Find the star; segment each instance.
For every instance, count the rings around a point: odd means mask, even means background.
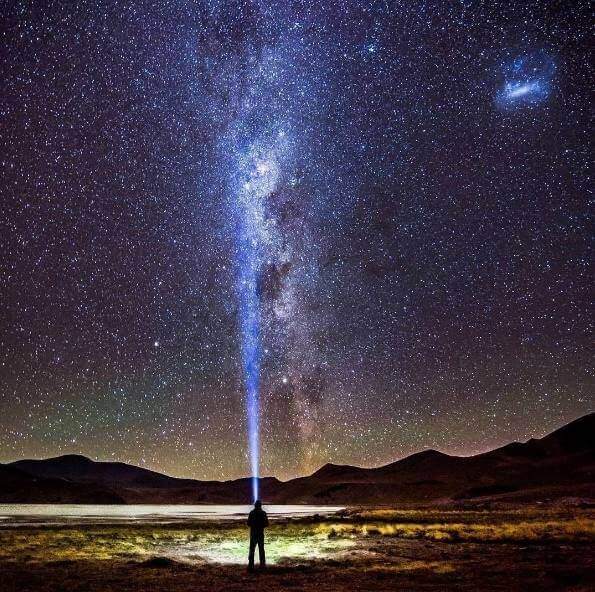
[[[125,12],[115,3],[6,3],[0,138],[3,198],[0,234],[0,442],[0,461],[74,453],[135,463],[182,477],[232,479],[258,473],[286,479],[311,472],[326,462],[374,467],[429,447],[453,454],[470,454],[543,434],[593,409],[591,343],[586,327],[591,314],[591,234],[588,223],[591,69],[588,47],[591,17],[587,3],[516,2],[464,3],[243,0],[239,2],[180,2],[157,9],[141,1]]]

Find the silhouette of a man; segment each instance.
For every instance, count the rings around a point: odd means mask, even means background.
[[[268,517],[266,513],[262,508],[262,504],[260,500],[256,500],[254,504],[254,509],[250,511],[247,523],[250,528],[249,564],[248,569],[253,572],[254,568],[254,559],[255,549],[258,544],[259,557],[261,569],[266,567],[264,544],[264,530],[268,525]]]

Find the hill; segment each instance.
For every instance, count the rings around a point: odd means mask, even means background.
[[[117,504],[126,503],[124,499],[108,488],[104,488],[97,485],[72,482],[61,478],[41,478],[29,474],[9,465],[0,465],[0,502],[5,503],[67,503]]]
[[[485,453],[469,457],[452,456],[433,450],[427,450],[381,467],[369,469],[348,466],[326,465],[310,476],[288,482],[283,491],[283,501],[350,504],[357,503],[416,503],[471,499],[482,497],[495,497],[513,499],[530,499],[571,496],[595,496],[595,447],[592,435],[595,431],[595,414],[589,414],[540,439],[532,439],[525,443],[516,442]]]
[[[564,497],[595,497],[595,449],[592,436],[595,432],[595,412],[576,420],[540,439],[532,439],[524,443],[514,442],[497,449],[470,457],[453,456],[434,450],[426,450],[378,468],[364,468],[345,465],[327,464],[309,476],[282,482],[274,478],[261,478],[261,489],[265,501],[279,503],[352,504],[406,504],[435,503],[484,499],[495,499],[515,501],[531,501]],[[223,482],[181,479],[120,462],[98,462],[79,455],[67,455],[43,460],[23,460],[0,466],[0,502],[53,503],[247,503],[250,499],[251,484],[249,478]]]

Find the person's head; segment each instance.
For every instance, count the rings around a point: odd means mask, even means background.
[[[257,509],[261,509],[262,508],[262,504],[261,500],[256,500],[254,503],[254,507]]]

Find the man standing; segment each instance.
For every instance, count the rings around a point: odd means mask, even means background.
[[[254,556],[256,544],[258,546],[259,552],[260,568],[266,568],[264,544],[264,528],[268,526],[268,518],[266,512],[262,508],[262,504],[260,500],[256,500],[254,504],[254,508],[249,514],[247,523],[250,528],[249,564],[248,571],[254,571]]]

